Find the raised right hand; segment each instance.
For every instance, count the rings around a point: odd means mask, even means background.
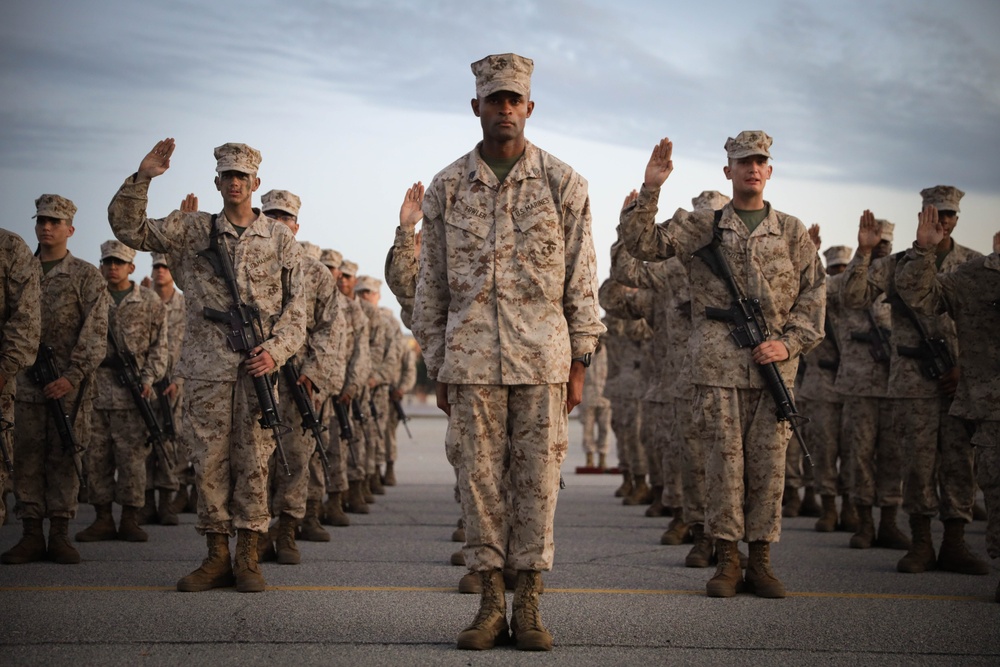
[[[935,247],[941,242],[944,237],[944,229],[940,223],[937,209],[932,205],[926,205],[918,216],[918,222],[916,242],[918,246],[928,250]]]
[[[158,142],[153,148],[143,159],[140,164],[137,174],[138,181],[147,181],[162,174],[169,168],[170,159],[175,147],[175,142],[173,138],[167,138]]]
[[[644,185],[648,188],[659,188],[666,181],[673,169],[672,154],[672,142],[665,136],[654,148],[644,174]]]
[[[858,254],[867,255],[878,245],[881,240],[881,225],[876,221],[874,213],[867,209],[861,214],[858,236]]]
[[[198,210],[198,198],[193,193],[189,193],[181,203],[179,210],[184,213],[197,212]]]
[[[407,191],[400,209],[399,218],[400,227],[407,230],[412,230],[423,217],[422,209],[422,205],[425,189],[422,183],[418,181],[411,186]]]

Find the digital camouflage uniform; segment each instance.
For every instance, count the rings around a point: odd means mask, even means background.
[[[390,389],[405,395],[412,391],[415,386],[417,377],[416,360],[416,354],[409,343],[409,339],[400,333],[397,339],[398,355],[398,368],[390,384]],[[386,460],[391,463],[397,461],[398,447],[398,437],[399,415],[391,402],[387,409],[387,416],[385,432],[385,442]]]
[[[678,256],[689,273],[692,305],[693,331],[689,345],[692,383],[697,386],[694,394],[692,435],[706,443],[706,528],[713,537],[730,541],[771,542],[779,540],[785,452],[790,432],[788,425],[777,421],[774,403],[748,350],[736,347],[724,322],[709,320],[705,315],[705,307],[727,308],[733,301],[723,281],[711,273],[707,265],[692,254],[712,241],[713,211],[687,212],[680,208],[667,223],[655,224],[659,190],[643,186],[636,201],[621,213],[621,237],[630,255],[651,262]],[[751,234],[728,203],[721,214],[722,248],[732,268],[736,282],[747,295],[758,298],[773,338],[781,341],[789,351],[789,360],[777,364],[788,386],[792,386],[799,355],[814,348],[821,340],[825,300],[825,275],[804,225],[797,219],[768,207],[767,216]]]
[[[194,457],[198,492],[198,533],[232,534],[237,528],[258,532],[266,530],[270,518],[267,503],[267,464],[275,445],[270,434],[258,425],[261,411],[250,376],[243,367],[247,352],[233,352],[227,342],[227,327],[204,317],[204,307],[226,312],[234,305],[226,283],[216,275],[210,262],[197,254],[208,249],[213,222],[210,213],[175,211],[163,219],[146,218],[148,181],[135,182],[135,176],[126,179],[109,206],[109,221],[116,236],[132,248],[170,254],[173,277],[186,294],[186,341],[175,374],[185,380],[184,430]],[[257,217],[240,236],[222,212],[214,222],[222,250],[232,255],[240,298],[260,309],[265,348],[279,368],[304,342],[306,321],[301,264],[301,250],[288,227],[261,214]]]
[[[650,330],[647,324],[640,320],[627,319],[606,315],[608,360],[608,373],[604,395],[610,400],[612,407],[612,428],[614,432],[618,451],[620,469],[636,477],[644,477],[648,472],[645,450],[641,440],[642,408],[641,399],[646,390],[641,373],[644,360],[644,344],[649,340]],[[610,289],[611,282],[605,282],[601,288],[601,294]]]
[[[603,328],[597,312],[596,260],[590,233],[590,210],[586,181],[563,163],[526,141],[524,153],[501,184],[475,149],[436,175],[424,196],[423,238],[412,330],[424,352],[429,378],[447,384],[451,415],[446,442],[449,461],[458,468],[466,535],[465,562],[474,571],[490,571],[508,565],[519,571],[549,571],[554,550],[553,523],[562,460],[567,450],[566,384],[572,359],[594,351]]]
[[[365,420],[361,427],[364,433],[365,441],[364,455],[362,463],[366,479],[370,479],[376,472],[378,453],[383,448],[381,425],[372,412],[371,406],[374,402],[379,417],[381,417],[380,403],[381,387],[386,357],[391,348],[390,333],[384,319],[377,306],[355,296],[355,300],[368,320],[368,335],[370,366],[369,375],[359,398],[360,407],[365,416]],[[376,386],[370,387],[373,380]]]
[[[390,451],[395,445],[395,438],[389,435],[391,414],[393,410],[390,400],[390,392],[396,384],[400,372],[404,341],[400,323],[389,308],[379,307],[379,313],[382,318],[385,335],[385,352],[380,369],[376,377],[377,385],[373,393],[373,398],[378,411],[378,431],[380,438],[380,446],[376,456],[376,468],[380,471],[388,460],[395,460],[393,451],[391,456]]]
[[[41,325],[39,271],[37,262],[26,243],[17,235],[0,227],[0,336],[0,375],[5,383],[0,396],[0,416],[4,421],[0,435],[5,454],[13,460],[15,415],[14,397],[16,392],[18,374],[33,363],[39,346]],[[4,495],[9,477],[7,466],[0,462],[0,495]],[[7,513],[4,497],[0,497],[0,526],[4,523]]]
[[[411,328],[418,267],[415,249],[415,234],[414,229],[405,229],[400,226],[396,228],[393,245],[387,253],[384,269],[386,284],[397,300],[401,309],[401,320],[407,328]]]
[[[590,367],[586,371],[582,400],[579,407],[583,433],[583,450],[590,455],[598,454],[603,457],[609,453],[611,424],[611,402],[604,395],[608,371],[607,354],[605,344],[606,336],[603,336],[601,344],[593,354]]]
[[[167,366],[163,378],[177,385],[177,393],[170,401],[172,417],[176,435],[167,442],[176,465],[174,470],[168,471],[159,466],[155,456],[148,457],[146,490],[159,489],[169,491],[177,491],[182,483],[186,486],[194,484],[193,468],[189,466],[191,459],[190,448],[182,435],[183,393],[183,379],[176,377],[174,371],[180,358],[185,338],[186,314],[184,295],[180,290],[175,289],[169,300],[163,302],[166,310]],[[154,408],[162,426],[164,421],[159,400],[153,400]],[[164,256],[158,255],[154,257],[154,264],[167,261]]]

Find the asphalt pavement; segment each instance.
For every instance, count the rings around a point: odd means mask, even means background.
[[[901,551],[849,549],[847,533],[815,533],[812,518],[785,519],[781,542],[772,549],[773,566],[790,593],[784,600],[767,600],[744,594],[731,599],[708,599],[703,592],[712,570],[683,567],[689,546],[661,546],[658,540],[670,519],[644,517],[644,507],[626,507],[612,495],[621,478],[610,475],[576,475],[574,469],[583,462],[578,421],[571,420],[571,452],[563,468],[566,485],[557,504],[555,569],[546,574],[540,611],[556,642],[551,654],[522,653],[509,646],[479,653],[455,650],[455,637],[474,617],[479,597],[456,592],[464,568],[449,566],[449,557],[460,545],[449,541],[460,511],[453,498],[453,473],[442,452],[446,420],[414,408],[412,442],[400,428],[398,484],[376,500],[370,515],[351,515],[352,527],[329,529],[334,539],[328,543],[301,543],[302,565],[264,564],[268,592],[241,595],[232,588],[199,593],[177,593],[173,585],[204,558],[205,542],[194,530],[193,514],[182,514],[179,527],[148,526],[149,543],[104,542],[78,545],[84,562],[74,566],[45,563],[0,567],[0,665],[17,665],[551,665],[688,664],[699,665],[995,665],[1000,664],[1000,605],[992,601],[1000,571],[996,561],[989,576],[968,576],[939,572],[908,576],[894,571]],[[984,522],[973,522],[966,533],[972,550],[985,555]],[[8,550],[21,536],[17,522],[0,528],[0,550]],[[94,509],[84,505],[70,527],[71,534],[91,523]],[[941,526],[935,521],[935,542],[940,542]]]

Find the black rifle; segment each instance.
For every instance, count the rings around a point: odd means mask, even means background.
[[[86,489],[88,485],[86,472],[82,460],[83,448],[80,444],[73,430],[73,419],[66,410],[63,398],[45,400],[65,452],[72,457],[81,488]],[[29,376],[38,387],[42,388],[55,381],[62,376],[56,365],[54,351],[51,346],[41,344],[35,364],[29,368]],[[78,390],[77,409],[82,400],[86,379]]]
[[[351,403],[351,408],[353,417],[359,424],[362,435],[365,440],[365,444],[366,452],[370,451],[371,443],[369,439],[366,427],[368,418],[364,413],[360,401],[356,398],[352,398]],[[355,465],[359,464],[363,466],[365,462],[358,462],[355,456]]]
[[[315,449],[319,456],[325,475],[328,484],[332,484],[330,473],[330,466],[322,436],[323,432],[327,430],[316,415],[312,402],[304,386],[297,382],[301,372],[293,360],[289,360],[282,368],[282,373],[289,388],[289,391],[302,419],[301,424],[304,432],[311,431],[316,444]]]
[[[867,308],[866,314],[869,321],[870,327],[868,332],[851,332],[851,339],[855,341],[864,342],[868,343],[870,355],[875,362],[885,364],[890,364],[890,332],[884,328],[879,326],[872,312],[871,308]]]
[[[139,369],[134,353],[130,350],[124,340],[120,339],[112,323],[108,325],[108,339],[113,357],[110,366],[114,371],[120,384],[128,390],[136,407],[139,411],[148,433],[148,443],[152,446],[161,468],[166,471],[173,470],[174,464],[166,447],[166,437],[157,420],[151,402],[148,397],[143,396],[143,386]]]
[[[380,415],[374,400],[375,389],[371,389],[369,392],[369,399],[368,401],[372,419],[376,429],[383,440],[385,436],[380,427]]]
[[[834,360],[819,360],[817,364],[819,368],[836,372],[839,368],[841,353],[838,341],[837,341],[834,329],[827,312],[824,323],[825,339],[830,341],[834,349],[836,356]]]
[[[733,276],[731,268],[721,249],[721,230],[717,225],[721,212],[717,210],[715,231],[711,243],[693,254],[704,261],[713,274],[722,279],[734,300],[729,309],[707,307],[705,312],[708,319],[727,322],[730,326],[730,333],[738,348],[755,348],[767,340],[770,333],[763,315],[759,300],[755,298],[749,299],[743,295]],[[811,468],[813,464],[810,453],[800,432],[798,422],[809,421],[799,413],[775,362],[757,366],[776,405],[777,420],[788,422]]]
[[[245,353],[249,359],[250,352],[265,342],[259,307],[246,303],[241,299],[230,254],[220,243],[219,234],[215,224],[217,215],[211,218],[212,229],[209,248],[197,254],[210,262],[216,275],[225,282],[233,302],[228,311],[220,311],[205,306],[202,313],[209,320],[225,324],[228,329],[227,340],[232,351]],[[253,376],[252,381],[262,413],[259,423],[263,428],[270,429],[276,444],[277,455],[286,475],[291,475],[280,436],[291,431],[282,424],[278,412],[272,374],[264,376]]]
[[[900,356],[911,358],[918,360],[920,369],[925,378],[936,381],[940,379],[951,371],[956,365],[944,339],[931,337],[919,316],[905,302],[897,292],[891,296],[888,300],[891,305],[909,319],[920,336],[918,347],[913,347],[897,345],[897,350]]]
[[[172,407],[169,399],[164,393],[172,383],[168,377],[165,377],[154,383],[153,387],[156,390],[158,403],[161,414],[163,432],[167,438],[172,439],[176,438],[176,426],[174,420]]]
[[[412,439],[412,435],[408,426],[409,417],[404,410],[401,400],[394,398],[392,394],[394,390],[390,389],[389,397],[393,407],[397,415],[398,421],[403,424],[408,436],[411,441]]]
[[[14,474],[14,468],[11,453],[8,449],[7,444],[7,438],[6,433],[13,428],[13,423],[3,418],[2,412],[0,412],[0,451],[2,451],[3,462],[9,474]]]

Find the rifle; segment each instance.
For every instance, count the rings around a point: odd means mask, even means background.
[[[14,469],[11,453],[8,449],[6,433],[12,429],[14,425],[3,417],[2,411],[0,411],[0,450],[2,453],[3,462],[9,474],[13,475]]]
[[[330,473],[330,466],[322,437],[322,433],[327,429],[317,417],[311,401],[304,386],[297,382],[300,375],[300,370],[293,360],[289,360],[282,368],[282,373],[289,388],[289,391],[302,419],[301,425],[304,433],[311,430],[316,443],[315,449],[319,456],[325,475],[328,484],[332,484]]]
[[[731,328],[730,333],[738,348],[755,348],[767,340],[770,333],[757,298],[748,298],[743,295],[733,276],[731,268],[721,249],[722,233],[718,225],[722,211],[716,211],[715,228],[711,243],[693,254],[704,261],[713,274],[723,280],[733,299],[732,305],[727,309],[707,307],[705,313],[708,319],[727,322]],[[812,469],[813,463],[797,422],[809,420],[799,414],[789,391],[774,361],[767,364],[757,366],[776,405],[776,414],[779,421],[787,421]]]
[[[167,376],[156,382],[153,386],[157,393],[157,399],[163,423],[163,432],[168,439],[172,439],[176,438],[176,426],[174,420],[172,407],[169,398],[163,394],[172,382]]]
[[[384,439],[384,433],[382,433],[380,426],[380,416],[374,398],[375,389],[370,389],[368,401],[373,422],[377,431],[378,431],[380,437]]]
[[[393,398],[393,390],[390,390],[389,396],[393,407],[395,409],[397,416],[399,422],[403,424],[408,436],[411,441],[412,439],[412,435],[408,426],[409,417],[405,412],[401,400]]]
[[[82,490],[88,487],[87,476],[82,460],[83,448],[76,437],[73,428],[73,419],[66,410],[63,398],[45,400],[65,452],[72,457],[77,476]],[[53,347],[41,344],[35,364],[28,369],[29,376],[38,387],[43,388],[63,376],[57,368]],[[82,400],[85,384],[81,383],[78,393],[77,408]]]
[[[872,312],[871,308],[867,308],[866,314],[870,324],[869,331],[864,333],[858,332],[851,332],[851,340],[869,343],[869,351],[873,360],[878,363],[889,364],[890,360],[890,349],[889,344],[890,332],[879,326]]]
[[[114,359],[109,365],[114,370],[119,383],[128,390],[140,414],[148,432],[148,443],[152,446],[159,463],[163,470],[173,470],[174,464],[166,448],[165,435],[157,420],[150,399],[142,395],[143,387],[137,361],[134,354],[128,347],[124,340],[120,340],[113,324],[109,323],[107,336]]]
[[[361,427],[361,433],[365,440],[366,452],[370,450],[371,445],[366,428],[368,418],[363,412],[360,401],[356,398],[352,398],[351,403],[351,409],[353,417],[359,424]],[[352,451],[352,456],[355,460],[355,465],[359,464]],[[361,465],[364,465],[362,461]]]
[[[897,345],[897,350],[900,356],[917,359],[921,372],[927,379],[936,381],[948,373],[956,366],[944,338],[932,338],[917,314],[909,306],[897,292],[887,299],[894,309],[898,309],[912,323],[920,338],[918,346],[914,347]]]
[[[220,311],[207,307],[203,307],[203,315],[211,321],[224,323],[228,328],[227,340],[232,351],[245,353],[248,357],[252,350],[264,343],[263,328],[258,307],[248,304],[241,299],[230,254],[220,243],[218,231],[215,224],[217,216],[213,215],[211,219],[212,229],[209,248],[197,254],[209,261],[217,277],[221,278],[226,284],[233,302],[228,311]],[[290,429],[281,423],[273,383],[274,374],[267,376],[252,376],[253,385],[262,413],[259,423],[263,428],[270,429],[275,442],[278,458],[287,476],[291,474],[280,436],[289,433]]]

